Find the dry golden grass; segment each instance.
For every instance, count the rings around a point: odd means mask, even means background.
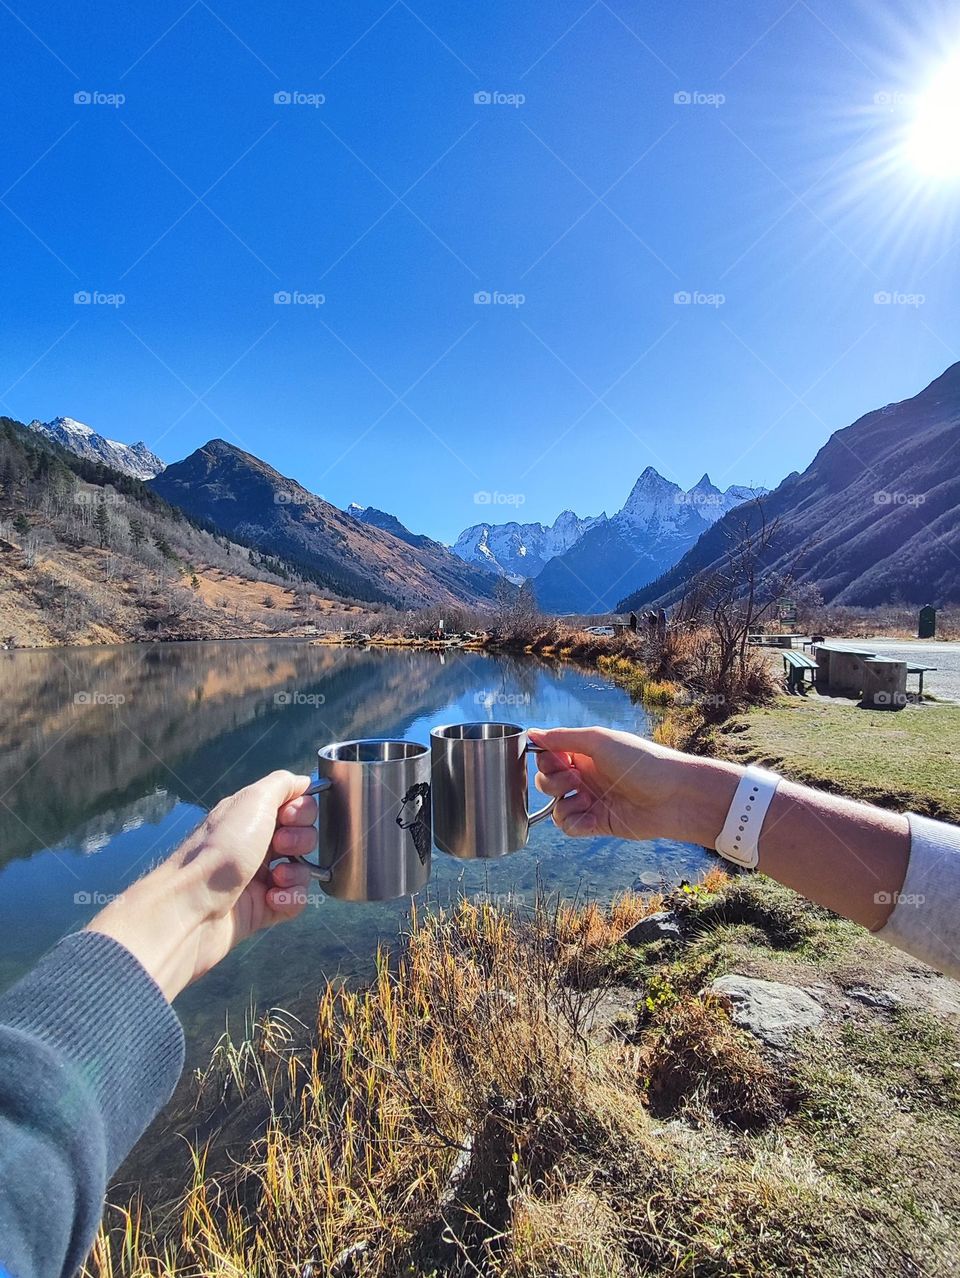
[[[734,1029],[723,1001],[712,995],[697,997],[687,994],[668,1000],[654,1032],[648,1038],[641,1051],[641,1071],[652,1110],[663,1115],[700,1113],[740,1129],[762,1129],[784,1113],[789,1098],[781,1078],[752,1041]]]
[[[194,1174],[176,1221],[148,1234],[135,1204],[122,1213],[113,1232],[102,1234],[88,1271],[100,1278],[122,1274],[289,1275],[311,1262],[317,1274],[333,1270],[349,1248],[362,1248],[364,1273],[388,1274],[427,1255],[453,1262],[466,1251],[510,1272],[526,1272],[543,1247],[541,1213],[572,1211],[555,1173],[566,1156],[588,1160],[643,1136],[647,1122],[629,1063],[614,1046],[600,1048],[583,1034],[583,1025],[595,995],[568,984],[567,971],[577,954],[608,946],[658,901],[625,894],[605,911],[593,904],[579,911],[560,906],[518,920],[487,904],[461,903],[451,915],[413,921],[405,953],[393,966],[379,954],[376,981],[365,993],[327,986],[319,1000],[314,1037],[297,1050],[277,1021],[265,1021],[254,1041],[236,1047],[222,1040],[202,1086],[244,1093],[260,1088],[270,1097],[274,1114],[263,1139],[251,1146],[249,1160],[228,1178],[206,1176],[203,1151],[194,1151]],[[584,1250],[573,1237],[562,1243],[574,1273]]]
[[[154,1220],[135,1203],[112,1209],[85,1271],[86,1278],[391,1278],[395,1275],[485,1278],[644,1278],[657,1274],[742,1278],[916,1274],[919,1257],[942,1263],[951,1244],[950,1212],[926,1216],[920,1187],[901,1206],[892,1187],[875,1177],[858,1190],[828,1168],[876,1142],[876,1096],[858,1112],[848,1109],[860,1074],[839,1094],[840,1076],[818,1081],[809,1068],[799,1089],[731,1022],[723,1001],[702,993],[702,964],[675,954],[668,966],[635,952],[640,984],[624,993],[622,1031],[595,1031],[593,1012],[613,988],[602,984],[603,958],[633,923],[664,902],[629,892],[606,907],[556,904],[508,915],[491,905],[464,901],[446,915],[412,918],[403,951],[392,963],[381,953],[375,982],[362,993],[328,985],[320,996],[315,1026],[298,1042],[283,1016],[268,1018],[240,1045],[223,1039],[200,1086],[227,1104],[264,1100],[269,1119],[235,1164],[212,1171],[203,1147],[185,1154],[184,1193],[175,1212]],[[769,912],[768,930],[781,934],[789,903],[759,879],[749,889],[716,869],[666,902],[690,925],[691,947],[721,946],[723,929]],[[957,1049],[946,1041],[937,1050],[947,1063]]]

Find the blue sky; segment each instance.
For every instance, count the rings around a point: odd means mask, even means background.
[[[452,5],[430,0],[251,6],[231,0],[161,0],[149,6],[11,0],[0,8],[5,67],[0,230],[5,309],[0,358],[0,411],[24,420],[70,415],[119,440],[142,439],[171,461],[218,435],[254,452],[340,506],[354,500],[391,510],[411,527],[448,540],[479,518],[551,519],[567,505],[584,514],[616,509],[648,463],[687,488],[707,469],[716,481],[776,484],[791,468],[803,469],[829,434],[875,406],[913,394],[960,356],[960,311],[956,308],[960,186],[920,176],[898,149],[924,85],[960,40],[960,22],[946,6],[787,0],[752,3],[500,2]]]

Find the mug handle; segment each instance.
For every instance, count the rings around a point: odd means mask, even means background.
[[[558,797],[554,797],[541,809],[534,813],[528,815],[528,822],[529,826],[533,826],[547,817],[552,813],[558,801]],[[525,748],[525,752],[534,754],[543,752],[544,748],[528,742]]]
[[[332,878],[332,870],[316,865],[305,857],[288,857],[289,863],[301,864],[307,867],[312,877],[322,883],[329,883]],[[319,795],[331,788],[332,782],[327,778],[321,778],[304,791],[304,796],[314,796]]]

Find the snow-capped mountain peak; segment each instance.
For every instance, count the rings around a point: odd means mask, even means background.
[[[636,482],[623,507],[616,518],[647,524],[655,517],[670,518],[671,511],[678,503],[678,498],[682,491],[679,485],[665,478],[651,466],[647,466]]]
[[[87,425],[69,417],[56,417],[52,422],[45,424],[51,429],[56,428],[68,434],[79,437],[90,437],[96,434],[91,427]]]
[[[165,469],[165,463],[141,441],[130,445],[103,437],[86,424],[68,417],[58,417],[47,423],[36,420],[29,423],[29,429],[87,460],[99,462],[139,480],[149,480]]]
[[[553,611],[591,613],[612,609],[623,595],[624,580],[646,584],[673,565],[720,517],[735,506],[765,491],[733,486],[722,492],[705,473],[689,491],[662,476],[653,466],[647,466],[636,481],[623,507],[601,526],[585,534],[567,553],[556,557],[539,575],[535,588],[540,605]]]
[[[477,563],[513,580],[535,577],[551,558],[566,551],[588,530],[606,519],[605,513],[595,517],[582,518],[570,510],[564,510],[551,526],[536,522],[523,524],[513,521],[503,524],[482,523],[464,529],[452,548],[454,553],[467,562]]]

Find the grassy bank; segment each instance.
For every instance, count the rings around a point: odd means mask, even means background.
[[[944,703],[928,703],[893,712],[865,711],[848,702],[810,696],[779,698],[774,704],[755,708],[724,723],[707,736],[701,746],[739,762],[761,761],[794,779],[863,800],[960,821],[960,706]]]
[[[136,1275],[597,1275],[856,1275],[956,1273],[960,1175],[954,1154],[960,1134],[960,1039],[932,1010],[930,984],[941,1001],[957,989],[770,882],[714,874],[664,899],[625,896],[606,909],[557,905],[509,915],[488,904],[463,902],[451,914],[413,921],[396,962],[381,961],[378,979],[365,994],[327,988],[320,995],[315,1022],[297,1043],[278,1017],[264,1023],[252,1043],[221,1051],[198,1087],[198,1106],[211,1096],[229,1109],[259,1096],[269,1117],[232,1167],[208,1174],[202,1147],[183,1152],[183,1199],[165,1219],[114,1207],[86,1273],[102,1278]],[[730,1003],[704,989],[715,976],[733,971],[815,988],[826,1018],[785,1049],[770,1049],[733,1022]],[[664,904],[677,924],[677,936],[634,946],[623,939],[629,926]],[[884,1007],[858,1001],[864,985],[891,991]]]

